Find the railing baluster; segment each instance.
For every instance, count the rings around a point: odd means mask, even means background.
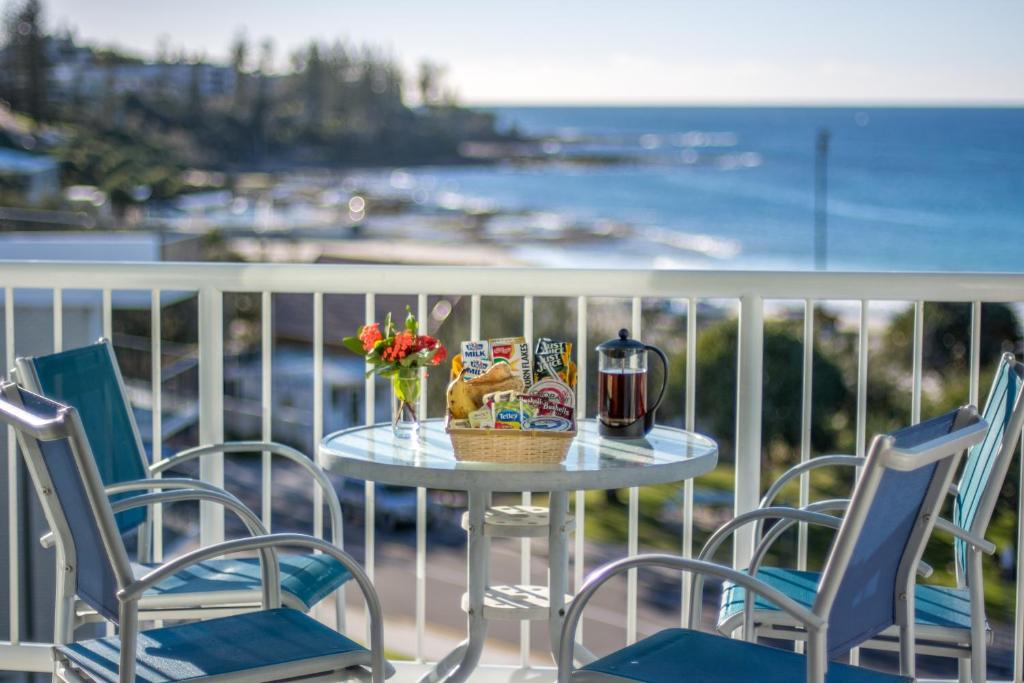
[[[1013,639],[1014,662],[1013,667],[1015,683],[1024,683],[1024,438],[1022,438],[1019,458],[1017,528],[1016,583],[1015,598],[1014,641]]]
[[[800,463],[810,460],[811,440],[813,371],[815,300],[806,299],[804,303],[802,395],[801,400],[801,422]],[[806,523],[800,522],[798,530],[797,566],[799,570],[806,570],[807,561],[808,528]],[[808,473],[800,476],[799,487],[799,506],[804,507],[809,503],[810,489],[810,477]]]
[[[19,512],[19,495],[16,439],[13,428],[7,427],[7,438],[8,530],[9,575],[9,639],[12,645],[18,645],[20,641],[20,543]],[[8,286],[5,290],[5,369],[13,368],[15,359],[14,310],[14,289]]]
[[[534,298],[526,295],[523,299],[523,323],[524,335],[529,349],[533,349],[534,331]],[[524,585],[531,585],[531,538],[523,538],[520,542],[520,582]],[[530,634],[531,622],[523,619],[520,623],[520,665],[525,668],[529,665],[530,641]],[[521,498],[522,505],[527,506],[532,504],[532,492],[523,492]]]
[[[162,458],[163,445],[162,434],[162,319],[161,294],[160,290],[151,290],[151,302],[150,348],[151,358],[150,368],[151,380],[151,446],[152,460],[156,462]],[[158,563],[163,561],[163,505],[155,505],[153,511],[153,560]],[[161,478],[163,473],[157,473],[157,478]]]
[[[754,509],[760,496],[760,482],[763,368],[763,301],[759,295],[748,293],[740,298],[738,341],[738,361],[736,415],[735,490],[734,515],[739,515]],[[748,566],[752,553],[752,529],[747,527],[737,532],[734,537],[734,567],[741,568]]]
[[[104,288],[102,291],[102,302],[101,306],[102,312],[102,328],[104,337],[112,340],[112,292],[110,288]]]
[[[857,405],[856,414],[856,455],[864,458],[866,445],[867,398],[868,357],[869,343],[869,325],[868,320],[870,303],[867,299],[861,301],[858,341]]]
[[[375,571],[375,487],[373,481],[366,481],[364,485],[365,496],[364,513],[364,561],[365,569],[371,581],[374,579]],[[371,425],[375,423],[375,375],[369,375],[365,381],[365,425]],[[375,322],[376,313],[375,293],[365,293],[365,299],[364,322],[368,324]],[[366,636],[368,641],[370,636],[370,626],[369,611],[365,608]],[[367,362],[366,369],[371,369]]]
[[[470,339],[473,341],[479,341],[481,333],[481,296],[474,293],[471,297],[470,324]]]
[[[426,509],[427,499],[427,489],[421,487],[417,489],[416,506],[416,564],[415,568],[416,582],[415,616],[416,628],[416,644],[415,657],[417,662],[423,662],[425,657],[426,601],[426,543],[427,521]],[[417,315],[423,333],[429,334],[428,294],[418,294]],[[428,373],[425,368],[421,371],[423,384],[420,397],[419,408],[421,418],[425,420],[428,416]]]
[[[690,431],[695,431],[696,368],[697,346],[697,299],[691,296],[688,301],[687,316],[685,386],[685,428]],[[687,478],[683,485],[683,526],[682,553],[684,558],[691,558],[693,554],[693,525],[694,483],[692,478]],[[687,627],[690,613],[690,595],[692,576],[689,572],[684,572],[682,577],[681,604],[681,626]]]
[[[914,303],[914,326],[913,349],[913,382],[912,397],[911,420],[912,424],[917,424],[921,418],[921,400],[923,365],[923,329],[924,325],[923,314],[924,302],[919,300]]]
[[[223,395],[223,293],[211,286],[203,286],[199,291],[199,410],[200,414],[199,439],[202,444],[214,444],[224,442]],[[200,505],[200,543],[204,546],[222,541],[224,537],[224,523],[223,508],[204,501]],[[224,459],[221,454],[203,457],[200,462],[200,478],[220,487],[224,486]]]
[[[53,288],[53,303],[52,307],[53,311],[53,349],[55,353],[63,352],[63,321],[62,290],[59,288]]]
[[[313,299],[314,328],[313,333],[313,380],[314,384],[313,409],[313,450],[312,457],[317,464],[321,464],[319,454],[319,445],[323,435],[324,408],[323,403],[323,357],[324,349],[323,312],[324,304],[322,292],[314,292]],[[323,499],[323,491],[314,481],[313,486],[314,515],[313,522],[314,535],[321,538],[324,532]]]
[[[582,421],[586,416],[587,379],[588,375],[588,341],[587,296],[578,296],[577,301],[577,348],[576,352],[577,376],[576,415],[578,421]],[[586,499],[584,491],[577,491],[575,495],[574,510],[575,522],[574,551],[574,584],[577,591],[582,587],[585,577],[585,523]],[[582,637],[582,618],[576,634],[578,638]]]
[[[272,416],[272,391],[273,317],[273,294],[269,291],[263,291],[261,295],[261,437],[263,441],[273,441]],[[261,463],[261,515],[263,524],[272,532],[272,454],[263,451]]]
[[[969,400],[970,404],[978,407],[979,397],[980,369],[981,325],[982,303],[978,300],[971,303],[970,353]]]
[[[635,569],[628,572],[627,581],[627,606],[626,639],[627,645],[636,642],[637,630],[637,612],[638,604],[637,573]],[[635,487],[629,488],[627,553],[630,557],[638,554],[639,520],[639,489]],[[642,298],[634,297],[631,304],[632,318],[631,324],[633,337],[638,340],[642,338]]]

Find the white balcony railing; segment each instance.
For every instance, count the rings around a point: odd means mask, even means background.
[[[224,434],[224,296],[227,292],[261,294],[262,388],[260,419],[263,438],[271,438],[272,295],[287,293],[312,294],[313,443],[318,443],[324,432],[324,296],[338,294],[364,296],[366,321],[377,318],[375,295],[412,295],[421,319],[428,317],[428,294],[459,294],[470,297],[470,334],[479,338],[485,309],[481,297],[521,297],[525,336],[533,337],[535,297],[562,297],[577,301],[576,348],[588,349],[587,300],[606,297],[629,301],[633,334],[641,336],[644,300],[675,300],[687,304],[686,358],[697,358],[697,304],[709,299],[738,301],[738,341],[735,446],[735,514],[754,508],[761,493],[763,343],[765,302],[802,302],[804,314],[800,461],[810,458],[814,311],[821,302],[845,302],[859,310],[855,426],[857,453],[863,454],[867,437],[869,312],[872,302],[911,302],[914,307],[912,390],[912,419],[921,418],[924,302],[966,302],[971,304],[969,401],[979,402],[981,307],[987,302],[1024,302],[1024,275],[938,274],[632,271],[628,270],[495,270],[489,268],[167,263],[0,262],[5,362],[11,368],[16,353],[47,353],[51,348],[27,349],[18,340],[24,329],[16,326],[15,300],[22,289],[45,298],[52,316],[52,350],[64,347],[64,293],[86,289],[99,292],[102,334],[111,337],[115,294],[126,290],[147,296],[153,310],[160,310],[162,292],[192,292],[198,295],[198,377],[199,441],[221,441]],[[48,671],[51,663],[45,643],[27,643],[21,618],[22,577],[16,560],[27,546],[19,523],[26,491],[19,487],[14,440],[7,436],[7,517],[8,595],[7,642],[0,642],[0,670]],[[415,583],[415,643],[407,643],[420,663],[426,659],[427,491],[417,491]],[[1013,651],[1014,681],[1024,678],[1024,592],[1018,568]],[[375,488],[365,485],[365,563],[371,578],[375,573]],[[576,495],[575,585],[583,581],[586,501],[582,493]],[[152,315],[150,333],[152,387],[162,386],[161,315]],[[220,540],[225,532],[222,512],[212,507],[201,511],[200,539],[203,544]],[[693,482],[685,482],[681,554],[693,554]],[[687,362],[685,380],[685,427],[694,429],[697,400],[695,363]],[[639,491],[632,489],[628,499],[628,553],[639,553]],[[632,575],[627,586],[626,640],[637,638],[638,581]],[[151,437],[155,452],[162,452],[161,390],[153,391]],[[223,462],[210,459],[202,464],[201,477],[219,485],[224,480]],[[377,421],[374,381],[365,381],[365,422]],[[579,393],[586,395],[589,372],[586,353],[579,353]],[[270,509],[270,467],[265,461],[262,469],[264,514]],[[734,563],[745,564],[750,540],[741,536],[734,547]],[[1024,527],[1018,510],[1017,567],[1024,565]],[[528,662],[530,631],[521,630],[522,662]],[[799,562],[806,563],[807,535],[800,536]],[[809,485],[805,479],[800,488],[801,503],[808,501]],[[522,572],[530,572],[527,540]],[[314,520],[315,531],[321,531],[321,518]],[[157,535],[157,558],[162,549]]]

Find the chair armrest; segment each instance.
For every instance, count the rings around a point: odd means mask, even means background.
[[[152,479],[148,478],[144,479],[121,482],[107,486],[104,490],[107,495],[112,495],[129,492],[151,490],[162,490],[185,489],[211,491],[219,493],[224,493],[234,498],[234,496],[222,488],[201,480],[185,477],[170,477],[168,478]]]
[[[340,547],[343,537],[343,524],[341,507],[337,493],[323,469],[313,460],[298,450],[277,442],[251,441],[236,441],[217,444],[206,445],[184,450],[176,454],[153,463],[149,468],[150,474],[155,475],[165,470],[190,460],[216,454],[267,452],[275,456],[283,457],[296,463],[308,473],[322,491],[329,510],[332,532],[332,541]]]
[[[263,536],[269,533],[258,516],[236,497],[229,493],[215,487],[211,490],[174,487],[175,490],[144,494],[112,502],[111,507],[115,514],[130,509],[164,503],[170,503],[184,501],[203,501],[217,503],[230,510],[237,515],[252,535],[257,536]]]
[[[756,545],[747,571],[755,577],[762,562],[768,551],[777,539],[794,525],[803,521],[793,518],[781,519],[781,520],[770,529]],[[809,504],[799,509],[807,511],[822,513],[837,512],[845,512],[850,503],[850,499],[829,499]],[[923,561],[919,561],[917,575],[927,578],[931,576],[934,571],[932,567]],[[828,522],[821,520],[813,523],[835,529],[839,528],[841,520],[836,516],[835,522]]]
[[[669,555],[649,554],[622,559],[605,565],[592,573],[569,605],[562,628],[561,639],[557,660],[559,683],[569,683],[573,664],[574,635],[584,607],[602,585],[612,578],[633,569],[641,567],[657,567],[692,573],[700,577],[708,575],[739,584],[750,592],[759,594],[776,605],[803,625],[809,633],[821,633],[827,622],[822,618],[771,586],[745,573],[710,562],[683,558]],[[699,605],[696,612],[699,618]]]
[[[161,479],[142,479],[116,483],[104,488],[108,496],[126,492],[149,490],[160,490],[183,489],[203,490],[228,493],[226,491],[207,482],[195,479],[182,477]],[[50,548],[54,546],[55,540],[52,532],[48,532],[38,539],[42,548]]]
[[[960,528],[948,520],[940,517],[936,519],[935,528],[950,534],[968,544],[979,551],[992,556],[996,552],[996,547],[992,542],[988,541]]]
[[[110,505],[114,513],[130,509],[158,504],[185,501],[204,501],[219,504],[235,513],[241,520],[253,537],[262,537],[269,534],[258,517],[236,497],[222,490],[198,490],[182,489],[155,493],[148,493],[114,502]],[[261,550],[261,569],[264,576],[264,599],[272,597],[266,593],[266,586],[273,586],[277,587],[279,601],[280,572],[276,554],[273,549]]]
[[[796,524],[805,521],[794,518],[786,518],[781,520],[765,533],[763,537],[755,546],[748,572],[755,577],[761,563],[775,541]],[[849,499],[830,499],[812,503],[800,509],[806,511],[818,513],[843,512],[848,508]],[[811,523],[833,529],[838,529],[841,524],[841,518],[830,515],[826,515],[830,520],[819,519]]]
[[[767,507],[755,509],[734,518],[717,529],[707,541],[697,557],[698,560],[706,561],[713,557],[723,542],[737,530],[749,524],[761,522],[767,519],[777,519],[820,524],[832,528],[837,528],[841,519],[810,509],[804,509],[785,507]],[[822,503],[830,503],[834,501],[822,501]]]
[[[119,591],[117,596],[124,604],[136,601],[150,588],[166,578],[196,563],[222,555],[249,550],[261,550],[284,546],[310,548],[331,556],[349,570],[364,596],[369,614],[370,626],[371,673],[372,683],[384,683],[386,666],[384,654],[382,611],[379,598],[368,576],[356,560],[335,545],[321,539],[302,534],[284,533],[232,540],[197,549],[154,569]],[[267,578],[264,573],[265,608],[277,608],[280,604],[280,586],[267,584]],[[267,596],[269,587],[271,595]]]
[[[785,485],[804,474],[823,467],[859,467],[864,465],[864,457],[849,455],[825,455],[812,458],[791,468],[778,477],[769,487],[759,502],[758,508],[764,508],[772,506],[777,496]],[[755,528],[754,533],[755,538],[761,538],[762,524],[758,523]]]
[[[698,561],[706,562],[711,559],[725,540],[737,530],[749,524],[759,523],[766,519],[791,520],[823,525],[832,528],[838,528],[841,519],[811,510],[780,507],[769,507],[752,510],[736,517],[719,528],[707,541],[697,557]],[[690,626],[696,625],[701,606],[698,597],[703,593],[703,581],[701,576],[697,576],[691,583],[690,603],[691,609]]]
[[[849,467],[856,467],[863,466],[866,461],[863,457],[852,455],[824,455],[811,458],[804,462],[794,466],[778,477],[767,490],[759,503],[758,507],[770,506],[784,485],[795,478],[819,468],[828,466]]]

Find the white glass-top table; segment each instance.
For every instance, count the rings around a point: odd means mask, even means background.
[[[457,461],[441,420],[427,420],[421,428],[421,438],[415,443],[394,438],[388,423],[344,430],[326,436],[320,445],[320,462],[328,469],[341,475],[385,484],[467,491],[468,499],[467,532],[468,536],[467,593],[463,600],[468,616],[468,639],[442,660],[421,681],[455,683],[466,680],[479,661],[489,618],[548,619],[553,653],[557,651],[568,586],[568,491],[604,490],[682,481],[711,471],[717,463],[718,445],[706,436],[658,425],[644,440],[608,440],[599,436],[595,420],[580,420],[579,432],[563,462],[556,464],[503,464]],[[488,586],[489,562],[489,534],[486,529],[492,492],[548,491],[549,586]]]

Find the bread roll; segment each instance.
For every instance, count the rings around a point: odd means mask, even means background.
[[[447,391],[448,410],[451,416],[456,419],[464,419],[468,417],[469,413],[482,406],[484,395],[497,391],[505,391],[509,390],[524,391],[524,383],[522,377],[515,374],[509,364],[504,362],[497,362],[481,376],[468,380],[464,380],[462,373],[449,384]]]

